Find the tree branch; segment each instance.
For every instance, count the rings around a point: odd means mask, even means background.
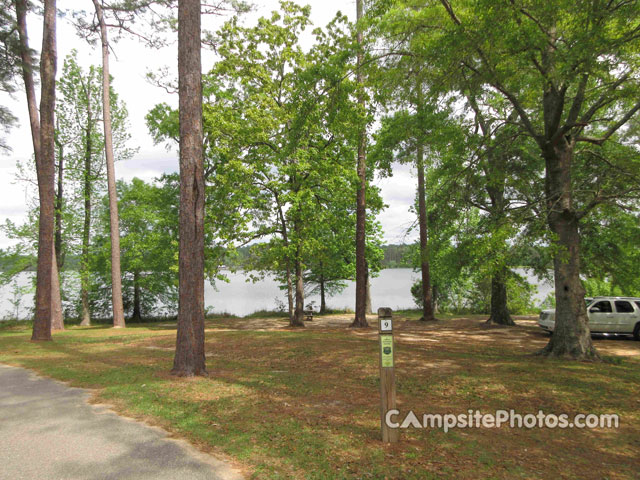
[[[594,137],[577,137],[575,142],[586,142],[595,144],[600,146],[608,139],[619,129],[626,124],[631,117],[640,110],[640,101],[635,104],[633,108],[626,113],[618,122],[613,125],[606,131],[604,135],[598,138]]]

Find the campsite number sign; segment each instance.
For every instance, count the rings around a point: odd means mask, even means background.
[[[387,332],[391,333],[392,331],[392,319],[390,318],[381,318],[380,321],[380,331],[383,332]]]

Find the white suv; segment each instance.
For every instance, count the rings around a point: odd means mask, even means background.
[[[592,299],[587,299],[587,312],[589,320],[589,328],[592,333],[602,333],[633,334],[636,340],[640,340],[640,298],[634,297],[596,297]],[[552,333],[555,327],[555,309],[543,310],[540,314],[538,322],[539,326],[548,332]]]

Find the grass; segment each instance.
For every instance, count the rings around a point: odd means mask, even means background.
[[[104,327],[74,327],[56,334],[54,343],[30,343],[30,331],[23,323],[0,328],[0,362],[27,367],[70,384],[95,389],[95,401],[112,404],[117,411],[161,426],[207,450],[242,464],[249,478],[268,479],[456,479],[639,478],[640,418],[638,387],[640,380],[640,343],[627,340],[598,340],[596,344],[608,361],[600,363],[567,363],[529,355],[546,344],[546,337],[525,321],[513,329],[481,326],[481,317],[445,317],[438,324],[421,325],[413,315],[396,317],[396,366],[398,405],[401,412],[464,414],[470,409],[491,413],[498,409],[514,409],[520,413],[619,413],[621,428],[587,430],[513,429],[455,429],[446,433],[437,429],[403,430],[399,445],[383,445],[379,440],[379,383],[376,330],[354,331],[346,328],[350,316],[318,317],[307,329],[288,330],[286,318],[215,318],[207,320],[206,347],[209,378],[180,379],[169,376],[176,334],[174,323],[135,324],[122,331]]]

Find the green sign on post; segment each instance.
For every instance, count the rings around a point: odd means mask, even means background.
[[[393,359],[393,336],[390,334],[384,334],[380,335],[381,357],[381,365],[383,368],[392,367],[394,366]]]

